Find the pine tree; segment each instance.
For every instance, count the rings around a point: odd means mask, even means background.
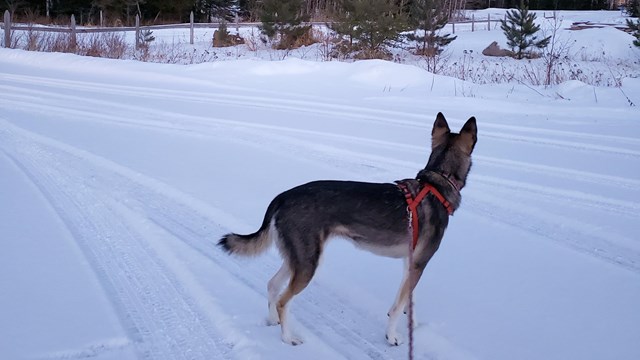
[[[550,36],[539,40],[535,34],[540,30],[540,26],[535,24],[536,14],[531,12],[522,0],[518,9],[507,11],[507,19],[501,21],[501,27],[507,39],[507,43],[514,52],[517,59],[521,59],[528,55],[527,49],[531,47],[544,48],[549,44]]]
[[[401,32],[407,29],[406,15],[402,10],[401,5],[393,0],[341,0],[340,7],[335,23],[330,25],[331,29],[341,36],[349,37],[349,51],[356,51],[355,58],[386,58],[390,56],[386,48],[394,42],[400,39]]]
[[[627,2],[627,12],[629,16],[634,17],[640,17],[640,0],[632,0]]]
[[[429,57],[433,57],[441,53],[444,47],[457,38],[448,34],[440,35],[440,30],[448,23],[448,15],[444,8],[444,2],[441,0],[414,0],[410,10],[410,24],[419,30],[407,36],[409,40],[418,42],[418,54]]]
[[[627,2],[627,6],[626,11],[630,17],[640,17],[640,0],[631,0]]]
[[[632,31],[632,35],[636,38],[633,42],[634,45],[640,47],[640,20],[637,20],[633,21],[629,19],[626,19],[627,25]]]
[[[292,49],[300,39],[309,33],[311,26],[302,24],[308,21],[309,16],[303,13],[304,0],[264,0],[261,16],[262,25],[260,27],[263,34],[273,40],[277,38],[276,48],[283,49]]]

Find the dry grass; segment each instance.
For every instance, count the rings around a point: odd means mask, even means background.
[[[119,33],[82,34],[75,37],[68,33],[59,33],[45,32],[37,31],[35,28],[31,28],[20,36],[25,40],[18,38],[13,44],[12,48],[20,48],[31,51],[73,53],[78,55],[109,58],[116,59],[124,59],[130,47],[126,42],[123,34]]]

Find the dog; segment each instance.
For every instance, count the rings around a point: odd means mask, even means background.
[[[389,312],[386,338],[390,345],[399,345],[401,341],[396,329],[400,314],[404,309],[427,264],[439,247],[451,214],[460,206],[461,199],[460,190],[465,186],[472,163],[471,156],[477,140],[476,117],[469,118],[459,133],[452,133],[443,114],[438,112],[433,126],[431,152],[427,165],[412,179],[402,180],[400,184],[345,181],[316,181],[295,187],[276,196],[269,205],[259,230],[249,235],[227,234],[217,244],[230,254],[253,256],[265,252],[274,241],[285,261],[268,283],[268,325],[281,325],[281,335],[284,342],[293,345],[301,344],[302,340],[292,332],[287,320],[287,306],[290,300],[307,286],[314,275],[327,240],[333,237],[349,238],[356,246],[382,256],[405,259],[405,270],[399,291]],[[408,211],[408,204],[428,186],[433,190],[421,200],[415,199],[413,211]],[[281,292],[287,279],[289,285]]]

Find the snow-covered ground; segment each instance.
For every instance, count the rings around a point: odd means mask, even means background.
[[[416,359],[640,359],[640,122],[640,79],[625,77],[621,87],[594,87],[574,80],[548,88],[505,84],[482,85],[428,73],[416,66],[381,61],[317,62],[288,57],[284,62],[249,59],[188,65],[157,64],[0,49],[0,359],[406,359],[407,346],[389,347],[383,337],[388,312],[401,278],[402,261],[378,257],[340,241],[330,243],[314,281],[292,304],[293,325],[306,342],[294,348],[281,342],[278,327],[266,327],[266,283],[281,263],[276,250],[255,259],[232,258],[214,246],[223,233],[255,231],[270,200],[282,190],[315,179],[344,179],[383,182],[414,176],[428,159],[431,127],[436,113],[442,111],[456,131],[470,115],[478,117],[479,139],[462,204],[416,291]],[[624,61],[637,62],[624,37],[605,44]],[[595,37],[609,35],[607,28],[591,30]]]

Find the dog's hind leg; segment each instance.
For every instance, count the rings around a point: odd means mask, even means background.
[[[283,253],[288,254],[285,258],[285,262],[289,269],[291,275],[289,283],[277,303],[276,308],[280,321],[283,341],[292,345],[302,344],[302,340],[292,333],[287,317],[287,307],[289,302],[293,297],[301,292],[309,283],[314,275],[319,262],[325,238],[325,235],[319,231],[316,234],[312,231],[305,234],[298,233],[294,234],[284,232],[281,235],[282,243],[282,247],[287,250]]]
[[[277,312],[280,320],[282,335],[282,340],[286,343],[293,345],[297,345],[302,344],[303,341],[292,333],[287,317],[287,309],[289,301],[296,295],[300,293],[309,283],[312,278],[315,271],[315,266],[310,272],[309,269],[301,271],[300,270],[292,269],[292,275],[288,286],[281,296],[277,304]]]
[[[285,282],[285,281],[289,279],[291,274],[288,266],[285,260],[280,268],[268,283],[268,301],[269,313],[267,321],[268,325],[272,326],[280,324],[280,320],[277,309],[276,305],[278,300],[278,296],[280,293]]]

